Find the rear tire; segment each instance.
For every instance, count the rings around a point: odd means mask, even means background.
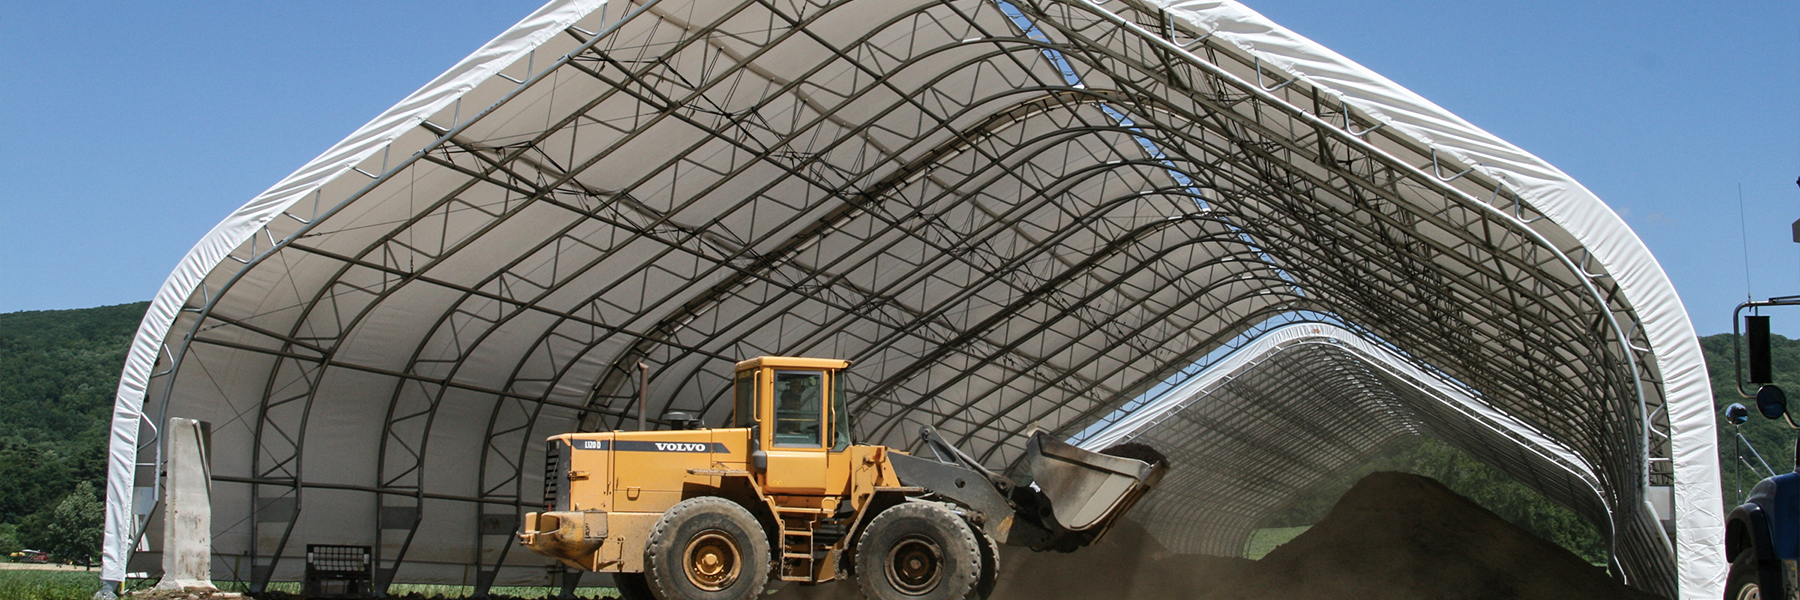
[[[921,502],[905,502],[881,512],[870,523],[858,543],[856,557],[856,579],[865,596],[873,600],[962,600],[968,597],[983,577],[983,553],[973,531],[960,517],[941,505]]]
[[[1754,547],[1747,547],[1740,551],[1731,564],[1728,573],[1725,600],[1760,600],[1760,575],[1757,565],[1756,555]]]
[[[650,591],[660,600],[749,600],[761,593],[767,581],[770,569],[770,549],[762,527],[749,511],[737,503],[718,497],[699,497],[686,500],[667,510],[652,528],[646,544],[644,578]]]

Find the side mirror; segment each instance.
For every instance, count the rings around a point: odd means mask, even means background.
[[[1725,415],[1728,422],[1733,425],[1741,425],[1748,421],[1749,415],[1748,409],[1744,405],[1737,403],[1733,403],[1726,408]]]
[[[1787,413],[1787,400],[1783,391],[1777,386],[1771,384],[1761,386],[1757,391],[1755,399],[1759,411],[1765,418],[1772,419],[1783,418]]]
[[[761,447],[760,438],[760,424],[752,424],[750,428],[750,452],[751,466],[755,472],[766,473],[768,466],[768,453]]]
[[[1748,355],[1749,383],[1766,384],[1772,382],[1772,372],[1770,346],[1770,320],[1768,316],[1749,315],[1745,317],[1745,336]]]

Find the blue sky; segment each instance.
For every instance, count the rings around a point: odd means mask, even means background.
[[[0,281],[0,312],[88,307],[150,299],[183,253],[221,218],[536,8],[537,2],[417,0],[387,2],[205,3],[7,2],[0,10]],[[1800,2],[1717,2],[1698,12],[1694,3],[1624,2],[1248,1],[1253,9],[1389,77],[1568,172],[1616,209],[1656,253],[1702,334],[1729,331],[1729,310],[1746,296],[1744,239],[1748,240],[1755,296],[1800,294],[1800,245],[1790,241],[1789,226],[1800,214]],[[1778,331],[1800,337],[1800,308],[1774,313]]]

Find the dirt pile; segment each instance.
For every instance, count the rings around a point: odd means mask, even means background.
[[[1072,553],[1040,552],[1009,546],[1001,546],[1000,574],[991,600],[1113,599],[1122,600],[1170,600],[1196,597],[1254,564],[1247,559],[1173,554],[1155,540],[1142,525],[1122,519],[1099,543]],[[771,600],[859,600],[863,597],[854,581],[813,586],[783,585],[778,592],[763,598]]]
[[[1001,547],[1000,576],[991,600],[1242,600],[1274,598],[1305,598],[1309,600],[1419,600],[1449,598],[1480,600],[1659,600],[1656,596],[1630,589],[1613,581],[1605,572],[1560,547],[1536,537],[1427,477],[1380,471],[1363,479],[1344,495],[1322,521],[1258,561],[1171,553],[1140,524],[1124,519],[1096,545],[1068,554]],[[781,585],[767,600],[858,600],[862,597],[856,583],[844,582],[815,586]],[[187,600],[186,594],[154,600]],[[268,598],[298,598],[277,592]]]
[[[1171,553],[1153,538],[1143,526],[1128,520],[1121,520],[1096,544],[1072,553],[1036,552],[1009,546],[1002,547],[999,580],[992,598],[998,600],[1100,599],[1155,600],[1194,598],[1238,577],[1256,563],[1247,559]]]
[[[1189,596],[1203,600],[1229,600],[1289,597],[1322,600],[1381,598],[1391,600],[1451,598],[1569,600],[1603,598],[1650,600],[1658,597],[1621,586],[1600,570],[1562,548],[1522,530],[1428,477],[1382,471],[1369,475],[1348,491],[1323,521],[1255,563],[1234,580],[1205,593]]]
[[[1658,597],[1621,586],[1601,570],[1562,548],[1524,531],[1428,477],[1384,471],[1370,475],[1351,488],[1321,522],[1260,560],[1172,554],[1141,526],[1124,519],[1097,545],[1069,554],[1034,552],[1002,546],[1000,578],[992,600],[1082,600],[1095,599],[1239,600],[1275,598],[1306,598],[1310,600],[1517,599],[1550,600],[1654,600]],[[861,597],[854,582],[816,586],[788,585],[773,597],[800,600],[853,600]]]

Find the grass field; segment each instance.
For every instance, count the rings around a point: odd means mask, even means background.
[[[90,600],[99,588],[98,571],[0,570],[0,600]],[[473,586],[427,585],[395,584],[389,590],[390,595],[418,594],[427,597],[462,598],[474,593]],[[491,589],[491,594],[527,598],[554,597],[559,589],[547,587],[497,587]],[[582,598],[609,598],[618,596],[612,588],[577,588],[576,595]],[[300,592],[300,584],[291,582],[273,583],[270,589],[295,593]],[[219,583],[220,589],[228,591],[244,591],[244,585],[233,583]],[[145,581],[134,585],[147,586],[155,582]]]
[[[5,570],[0,570],[0,600],[90,600],[99,588],[98,571]]]
[[[1246,544],[1244,558],[1258,560],[1281,545],[1286,543],[1307,530],[1310,526],[1258,529],[1253,532]]]

